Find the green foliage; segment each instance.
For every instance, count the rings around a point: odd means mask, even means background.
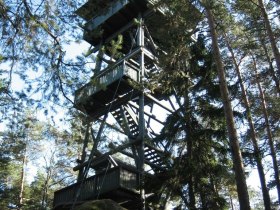
[[[0,141],[0,149],[4,152],[0,154],[0,178],[1,188],[0,197],[2,209],[6,209],[7,205],[18,205],[21,182],[24,181],[23,196],[23,201],[24,209],[52,209],[54,191],[66,185],[73,180],[74,176],[70,163],[76,160],[76,152],[78,145],[79,139],[72,139],[71,134],[65,131],[61,131],[57,129],[50,124],[38,121],[32,118],[32,113],[27,111],[24,115],[19,114],[14,116],[7,130],[3,131]],[[33,170],[38,171],[33,182],[25,183],[30,179],[26,166],[22,161],[25,154],[27,156],[28,166],[33,165]],[[24,180],[21,179],[21,175],[23,166],[26,173]],[[73,129],[73,137],[77,138],[81,131],[75,133],[75,129]]]
[[[226,198],[221,193],[225,184],[234,178],[229,170],[232,166],[229,156],[225,128],[225,121],[221,112],[223,111],[219,105],[220,99],[219,90],[216,83],[216,74],[211,69],[213,65],[211,52],[205,46],[205,36],[199,36],[197,42],[186,48],[186,54],[177,54],[171,60],[173,69],[164,71],[159,79],[163,87],[162,91],[166,94],[174,94],[180,106],[177,112],[169,116],[158,140],[166,143],[165,149],[172,151],[176,157],[168,180],[164,185],[173,199],[183,197],[190,201],[191,196],[199,197],[201,201],[195,204],[205,209],[223,209],[227,207]],[[191,209],[193,204],[185,201],[183,205]]]
[[[2,209],[6,209],[10,205],[17,205],[18,197],[19,193],[20,173],[21,164],[11,163],[9,159],[7,158],[0,157],[0,185],[0,208]]]
[[[171,197],[181,208],[194,207],[190,197],[195,196],[195,206],[204,209],[225,209],[229,202],[228,196],[236,197],[236,189],[234,185],[228,142],[226,135],[221,97],[210,41],[207,35],[208,27],[203,14],[202,3],[208,2],[215,13],[216,29],[220,35],[227,34],[240,64],[252,110],[252,115],[260,142],[262,156],[270,155],[267,145],[267,134],[262,111],[260,106],[261,102],[256,86],[256,76],[253,72],[251,54],[256,58],[260,81],[265,91],[269,121],[275,140],[279,139],[279,88],[277,84],[279,77],[275,70],[275,62],[257,1],[199,1],[163,0],[159,4],[166,8],[164,20],[151,20],[150,25],[154,26],[153,34],[159,48],[159,64],[164,71],[155,73],[145,86],[154,93],[163,96],[171,96],[179,105],[178,110],[168,117],[160,136],[155,140],[165,145],[163,146],[174,155],[172,170],[164,176],[165,182],[153,182],[159,200],[163,204]],[[50,112],[58,116],[56,110],[57,106],[72,107],[71,98],[75,90],[90,79],[91,65],[85,65],[93,60],[91,47],[85,55],[70,59],[65,49],[69,44],[81,39],[81,30],[77,25],[82,25],[73,14],[83,1],[30,1],[0,0],[1,49],[0,56],[0,122],[5,121],[7,128],[0,132],[0,209],[6,209],[8,205],[17,205],[18,203],[22,158],[27,144],[28,161],[36,163],[36,159],[43,157],[44,166],[40,166],[34,181],[24,185],[25,209],[44,209],[51,208],[53,191],[71,182],[74,178],[71,166],[79,154],[87,120],[83,119],[84,124],[76,119],[85,117],[80,113],[73,112],[60,121],[71,129],[62,131],[51,122],[56,120],[56,116],[47,123],[40,122],[31,114],[37,110],[45,110],[46,116]],[[242,153],[246,155],[246,167],[255,166],[251,144],[248,138],[250,132],[248,128],[240,97],[236,76],[233,72],[233,65],[224,37],[219,36],[219,43],[225,68],[232,101],[237,112],[236,120],[241,138]],[[111,61],[122,57],[123,38],[120,34],[100,51],[111,55]],[[269,1],[265,4],[276,39],[279,35],[278,17],[280,9],[278,1]],[[100,6],[111,4],[111,1],[98,0],[89,2],[90,12],[84,15],[90,18],[97,13],[104,14],[105,10],[100,11]],[[11,84],[17,81],[17,77],[25,84],[14,92]],[[93,32],[93,37],[100,37],[103,31],[99,28]],[[275,145],[277,157],[279,157],[280,145],[276,140]],[[51,144],[51,149],[46,155],[44,145]],[[275,187],[275,181],[270,178],[271,188]],[[261,201],[254,206],[261,209]],[[265,165],[266,170],[270,170],[269,165]],[[142,24],[134,20],[135,25]],[[25,112],[27,106],[31,111]],[[253,196],[260,200],[258,194]],[[53,108],[45,108],[51,104]],[[195,34],[195,40],[190,37]]]
[[[113,59],[117,59],[116,60],[122,56],[122,53],[120,51],[122,48],[123,41],[123,37],[122,35],[118,35],[117,40],[113,40],[110,42],[110,46],[107,46],[106,49],[108,50],[111,57],[111,61]]]
[[[41,3],[37,2],[33,4],[28,1],[19,2],[12,0],[4,1],[0,6],[0,14],[1,18],[0,25],[4,25],[6,30],[0,41],[1,49],[1,56],[0,63],[8,68],[3,75],[3,77],[14,79],[14,74],[16,74],[22,79],[25,84],[20,90],[20,94],[31,95],[33,99],[36,98],[38,107],[45,103],[54,102],[53,107],[58,103],[68,105],[72,105],[70,99],[74,90],[83,82],[80,77],[81,73],[86,73],[89,69],[82,67],[86,64],[85,57],[73,58],[67,57],[64,47],[70,43],[75,41],[77,37],[81,37],[81,31],[77,26],[77,20],[73,15],[73,11],[82,2],[78,1],[70,3],[60,2],[56,3],[50,0]],[[14,99],[18,98],[13,92],[9,95]],[[57,97],[63,92],[63,97]]]

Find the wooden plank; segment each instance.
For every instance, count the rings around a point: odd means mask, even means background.
[[[159,157],[158,153],[154,152],[145,152],[145,156],[148,157]]]
[[[88,178],[83,181],[85,182],[79,182],[62,189],[55,192],[54,201],[54,206],[58,206],[73,201],[73,199],[80,188],[80,194],[78,198],[77,202],[84,200],[93,199],[97,196],[117,189],[121,187],[120,184],[120,175],[119,171],[122,169],[119,167],[115,167],[101,173]],[[134,172],[129,172],[132,173]]]
[[[145,147],[146,147],[155,151],[161,154],[165,154],[165,152],[153,146],[146,142],[145,143]]]
[[[151,161],[160,160],[162,159],[158,156],[154,157],[146,157],[145,159],[149,161],[153,160]]]

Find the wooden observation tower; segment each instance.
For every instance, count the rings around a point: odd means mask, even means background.
[[[165,100],[161,97],[152,94],[145,84],[149,83],[149,75],[159,72],[157,56],[158,52],[158,46],[162,44],[157,39],[157,35],[162,29],[158,23],[164,19],[164,13],[154,5],[156,1],[150,0],[90,0],[75,12],[86,21],[84,28],[84,39],[94,47],[93,51],[97,56],[94,74],[91,81],[75,92],[75,104],[76,108],[89,116],[95,121],[99,121],[100,126],[96,136],[92,135],[93,145],[90,154],[85,153],[89,140],[89,131],[85,136],[84,150],[78,165],[73,169],[79,172],[77,183],[55,192],[54,201],[54,209],[70,209],[88,200],[108,198],[113,200],[128,209],[146,209],[145,201],[148,194],[153,194],[152,190],[146,187],[147,180],[165,172],[169,167],[168,157],[161,146],[155,143],[158,127],[162,126],[164,119],[160,116],[174,111],[171,101]],[[117,140],[118,143],[111,142],[106,152],[101,152],[99,148],[106,125],[114,128],[114,132],[125,136],[123,140]],[[94,171],[92,176],[87,175],[90,169]],[[118,152],[119,156],[115,156]]]

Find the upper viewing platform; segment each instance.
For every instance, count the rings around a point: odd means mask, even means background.
[[[157,15],[161,19],[163,14],[159,9],[155,9],[155,5],[158,0],[90,0],[75,12],[76,14],[83,18],[86,22],[84,26],[85,33],[84,34],[84,39],[88,42],[94,46],[99,45],[101,40],[105,41],[111,37],[114,34],[123,28],[134,24],[134,18],[138,18],[140,13],[143,18],[153,16],[153,21]]]

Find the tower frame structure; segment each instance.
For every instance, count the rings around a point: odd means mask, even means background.
[[[91,81],[75,92],[75,107],[87,115],[95,122],[100,122],[97,134],[92,136],[93,144],[90,154],[85,153],[89,144],[91,125],[87,126],[82,154],[78,165],[73,169],[78,172],[77,183],[56,192],[54,200],[54,209],[72,209],[77,205],[87,200],[109,198],[121,204],[128,209],[145,209],[146,193],[152,193],[150,189],[146,192],[146,179],[166,171],[169,165],[168,155],[161,149],[165,148],[152,140],[158,135],[153,127],[157,123],[163,125],[164,121],[158,118],[159,113],[153,109],[161,109],[165,113],[172,113],[175,109],[171,100],[164,100],[160,94],[154,95],[146,86],[149,82],[150,75],[160,72],[157,56],[159,47],[154,39],[161,28],[155,23],[159,20],[164,18],[163,12],[155,6],[156,2],[152,0],[108,0],[106,4],[101,0],[90,0],[75,12],[87,21],[84,27],[84,39],[95,47],[91,51],[97,55],[96,63]],[[108,126],[127,137],[117,145],[110,145],[110,149],[106,152],[100,152],[99,148],[105,126]],[[125,159],[119,159],[113,156],[118,152],[124,156],[135,161],[131,164],[127,164]],[[114,120],[116,126],[108,121],[109,114]],[[94,176],[88,177],[88,171],[94,169]]]

